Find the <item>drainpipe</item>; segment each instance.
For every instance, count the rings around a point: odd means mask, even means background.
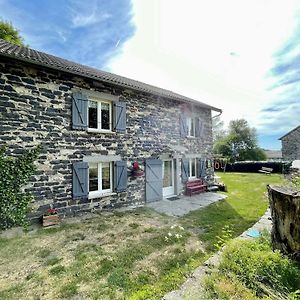
[[[212,120],[213,119],[220,116],[222,114],[222,110],[219,112],[220,113],[214,116],[212,116]]]
[[[222,110],[219,112],[220,113],[214,116],[212,116],[212,120],[213,119],[220,116],[222,114]],[[225,164],[224,171],[225,172],[226,165]],[[213,175],[214,173],[214,165],[213,167]],[[214,164],[214,163],[213,162],[213,164]]]

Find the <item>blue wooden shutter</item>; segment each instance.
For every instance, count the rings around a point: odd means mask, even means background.
[[[204,135],[204,125],[203,121],[199,118],[197,118],[199,117],[195,118],[195,133],[196,137],[198,137],[202,138]]]
[[[163,196],[162,191],[163,191],[162,172],[162,161],[158,159],[147,159],[145,162],[145,167],[146,189],[146,200],[147,202],[151,202],[161,200]]]
[[[205,159],[201,159],[200,162],[200,167],[199,172],[200,170],[200,175],[199,177],[203,179],[205,178],[206,174],[206,161]]]
[[[127,162],[125,161],[116,161],[114,165],[114,187],[116,192],[122,192],[126,191],[127,187]]]
[[[180,136],[183,137],[187,137],[188,133],[187,119],[185,114],[183,113],[182,112],[179,119],[180,131]]]
[[[114,103],[114,130],[118,132],[125,132],[126,128],[126,103],[124,102],[118,102]]]
[[[88,163],[86,162],[74,162],[73,165],[73,176],[72,185],[73,199],[83,198],[87,198],[88,196]]]
[[[200,178],[201,178],[201,177],[202,172],[201,174],[202,167],[202,160],[201,159],[197,159],[197,177]]]
[[[86,129],[88,126],[87,116],[88,110],[88,101],[87,97],[83,94],[79,92],[77,92],[72,94],[72,128],[80,130],[81,129]]]
[[[188,181],[189,173],[189,160],[187,159],[182,159],[181,164],[181,172],[182,182],[184,183]]]

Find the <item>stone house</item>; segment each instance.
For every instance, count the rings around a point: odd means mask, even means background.
[[[0,103],[1,129],[0,144],[8,144],[8,152],[16,155],[39,144],[42,145],[42,151],[36,163],[37,170],[26,189],[34,195],[33,211],[30,218],[37,218],[49,207],[57,208],[60,213],[65,215],[88,211],[140,205],[152,201],[158,201],[165,197],[182,194],[185,182],[212,173],[212,111],[221,113],[220,109],[211,106],[163,89],[103,71],[98,70],[28,48],[20,47],[0,40]],[[137,176],[133,176],[132,165],[144,171]]]
[[[280,138],[282,145],[282,154],[283,160],[288,161],[300,160],[300,124],[299,126],[293,129],[289,132]]]
[[[279,150],[264,150],[265,156],[266,154],[266,159],[269,161],[281,161],[282,159],[282,152]]]

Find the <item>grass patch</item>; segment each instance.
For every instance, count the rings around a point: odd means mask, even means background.
[[[66,284],[61,287],[60,292],[61,297],[65,299],[65,298],[69,298],[78,294],[78,286],[76,282],[71,282]]]
[[[61,260],[62,259],[56,256],[49,256],[46,261],[45,264],[48,266],[52,266],[60,262]]]
[[[107,280],[108,284],[109,284],[118,288],[121,288],[127,290],[132,286],[132,283],[130,278],[130,274],[123,269],[121,268],[117,268],[113,270],[113,271],[109,276]]]
[[[49,274],[54,275],[59,275],[65,272],[66,272],[66,268],[65,267],[61,265],[56,265],[58,266],[55,266],[49,270]]]
[[[4,274],[0,294],[0,299],[32,299],[46,295],[54,299],[71,298],[79,294],[88,299],[160,299],[166,293],[183,283],[192,270],[203,263],[211,252],[215,250],[231,237],[236,236],[253,224],[265,211],[267,204],[264,194],[266,190],[266,184],[279,183],[281,179],[276,175],[266,176],[262,174],[221,174],[223,180],[229,186],[228,199],[212,205],[202,210],[195,211],[184,217],[176,218],[160,214],[148,208],[139,208],[138,210],[97,215],[93,218],[45,230],[40,230],[36,233],[11,239],[0,239],[0,273]],[[203,240],[206,244],[206,248],[203,247]],[[229,287],[230,283],[223,281]]]
[[[84,240],[86,236],[81,232],[76,232],[78,233],[74,233],[68,236],[67,237],[67,242],[68,240],[73,241],[80,241]]]
[[[255,174],[249,173],[245,174],[237,173],[219,173],[223,181],[228,187],[227,199],[211,205],[201,210],[197,210],[190,213],[182,218],[181,222],[184,227],[192,229],[195,228],[201,228],[203,232],[199,234],[199,238],[207,243],[207,251],[213,251],[217,250],[216,246],[219,241],[218,237],[222,228],[230,226],[232,237],[236,237],[254,224],[263,215],[267,208],[268,202],[265,195],[267,184],[279,184],[283,182],[279,175],[275,174],[268,176],[261,174]]]
[[[25,284],[23,283],[20,283],[13,285],[7,289],[0,291],[0,299],[18,299],[17,295],[20,294],[23,290],[25,286]]]
[[[258,240],[235,240],[230,242],[225,249],[222,256],[221,262],[218,268],[218,272],[206,281],[206,289],[209,299],[231,299],[236,298],[236,291],[247,294],[249,298],[257,299],[255,298],[269,297],[272,299],[288,299],[290,294],[296,292],[300,285],[300,268],[294,262],[283,256],[278,251],[273,252],[269,240],[262,238]]]
[[[46,257],[50,256],[51,252],[51,250],[47,249],[43,249],[41,250],[37,253],[37,255],[38,257],[43,258],[48,258]]]

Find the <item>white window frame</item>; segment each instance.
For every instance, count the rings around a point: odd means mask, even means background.
[[[92,128],[88,127],[88,131],[91,132],[112,132],[112,102],[94,97],[90,97],[89,96],[88,101],[92,101],[97,103],[97,128]],[[99,125],[102,126],[101,113],[101,104],[104,103],[109,104],[109,129],[103,129],[99,127]],[[89,114],[87,111],[87,120],[89,126]],[[89,104],[88,107],[87,109],[89,109]]]
[[[97,164],[98,174],[98,190],[96,191],[89,191],[89,177],[88,179],[88,183],[89,199],[97,198],[107,194],[111,194],[113,190],[113,162],[98,162],[96,163],[91,163],[93,164]],[[108,163],[109,163],[110,167],[110,189],[102,189],[102,165]]]
[[[187,116],[187,126],[188,132],[187,137],[196,137],[196,118],[194,117],[189,116],[188,118]],[[192,119],[194,123],[194,125],[193,132],[191,132]]]
[[[196,179],[197,177],[197,158],[190,158],[189,161],[189,177],[187,178],[192,179]],[[193,177],[192,172],[192,161],[196,162],[195,163],[195,174]]]

